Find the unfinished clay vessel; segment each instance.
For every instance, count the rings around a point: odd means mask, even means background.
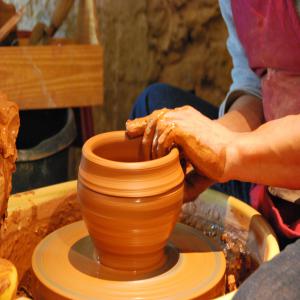
[[[161,267],[165,261],[164,248],[177,220],[181,208],[183,197],[183,180],[184,176],[179,161],[179,154],[177,149],[172,149],[168,155],[152,161],[142,161],[141,138],[133,139],[128,139],[124,131],[116,131],[102,134],[93,137],[86,142],[83,147],[78,179],[78,198],[81,205],[84,220],[95,247],[98,253],[101,264],[110,268],[127,272],[144,273],[153,271]]]

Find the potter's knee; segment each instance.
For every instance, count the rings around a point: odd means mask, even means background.
[[[163,83],[154,83],[146,88],[139,96],[136,101],[133,107],[130,117],[132,119],[143,116],[148,115],[155,110],[163,108],[168,106],[170,95],[170,90],[173,88],[167,84]]]
[[[172,87],[167,84],[163,83],[156,83],[149,85],[144,91],[143,93],[146,100],[151,102],[155,102],[159,101],[163,99],[166,99],[169,93],[171,88]]]
[[[154,95],[164,94],[166,93],[170,90],[171,86],[165,83],[154,83],[150,85],[145,89],[147,94],[151,96],[151,95],[156,94]]]
[[[174,105],[174,101],[178,93],[178,89],[168,84],[162,83],[155,83],[151,85],[145,90],[146,94],[146,102],[149,109],[151,111],[158,109],[164,108],[165,107],[172,108]]]

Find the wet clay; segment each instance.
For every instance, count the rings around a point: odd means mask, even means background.
[[[3,299],[13,299],[16,292],[17,284],[17,272],[14,266],[10,261],[0,258],[0,298]]]
[[[223,253],[200,232],[188,226],[181,224],[176,225],[171,235],[166,252],[169,261],[163,268],[151,274],[129,278],[122,272],[110,272],[98,262],[93,254],[94,249],[84,223],[80,221],[66,226],[50,234],[36,247],[32,259],[33,271],[38,280],[33,292],[34,299],[56,300],[65,299],[96,299],[117,300],[154,299],[158,300],[167,299],[177,300],[200,299],[212,299],[224,293],[226,263]]]
[[[189,106],[185,106],[172,109],[168,109],[164,108],[153,112],[148,116],[126,121],[127,134],[131,137],[143,136],[143,149],[146,156],[152,158],[160,157],[169,151],[175,145],[180,148],[184,158],[191,162],[197,173],[202,174],[211,179],[218,181],[222,180],[224,173],[226,159],[225,146],[233,137],[231,133],[224,127],[201,114],[196,110]]]
[[[76,201],[76,181],[72,181],[40,189],[11,196],[8,205],[8,216],[0,231],[0,256],[11,260],[17,268],[21,282],[19,288],[24,296],[24,289],[30,298],[30,292],[35,288],[35,283],[31,281],[32,275],[29,269],[31,264],[31,256],[33,249],[38,243],[42,239],[48,234],[65,224],[78,220],[80,216],[78,201]],[[229,225],[241,231],[242,229],[242,234],[238,239],[245,242],[252,256],[256,259],[259,264],[272,258],[280,252],[274,234],[267,225],[264,219],[252,208],[232,197],[230,197],[212,190],[209,190],[201,194],[197,200],[189,204],[184,205],[186,213],[192,216],[201,216],[221,225],[227,230]],[[61,278],[73,280],[72,276],[66,276],[67,272],[56,259],[56,263],[52,265],[52,269],[57,280],[57,270],[61,270],[63,274]],[[68,247],[75,247],[77,242],[79,243],[78,230],[73,230],[77,235],[76,240]],[[210,234],[213,228],[210,226],[215,226],[210,223],[208,228],[204,228],[206,234]],[[198,228],[197,223],[193,218],[191,225]],[[58,254],[62,252],[55,243],[55,248]],[[60,242],[66,247],[63,238],[59,236]],[[77,286],[82,287],[84,283],[80,282]],[[169,291],[173,289],[176,284],[173,284]],[[186,280],[194,279],[194,275]],[[68,233],[66,238],[70,238],[70,233]],[[88,234],[85,229],[84,237]],[[183,279],[188,276],[185,272]],[[203,230],[202,225],[199,230]],[[115,290],[120,290],[117,286]],[[90,286],[89,282],[86,286]]]
[[[167,156],[151,161],[143,161],[141,149],[141,138],[128,139],[124,131],[117,131],[98,135],[87,141],[84,146],[78,179],[78,197],[81,207],[84,221],[99,255],[100,262],[105,266],[113,269],[143,273],[151,272],[159,268],[164,264],[166,259],[164,251],[167,241],[177,221],[181,208],[183,197],[183,180],[184,176],[180,165],[178,149],[173,149]]]
[[[19,284],[18,288],[22,291],[30,290],[34,285],[31,267],[31,256],[36,245],[46,236],[51,232],[65,225],[81,219],[81,214],[76,192],[77,188],[77,181],[72,181],[22,193],[11,195],[8,202],[7,215],[0,229],[0,257],[9,260],[14,264],[18,271]],[[29,292],[26,296],[30,296]]]
[[[12,175],[15,169],[15,163],[17,156],[17,152],[15,144],[18,132],[19,126],[19,120],[18,107],[15,103],[8,101],[7,96],[0,92],[0,218],[3,219],[6,211],[8,198],[12,187],[11,183]]]
[[[85,188],[79,182],[78,187],[78,195],[82,208],[83,217],[98,253],[102,264],[113,269],[132,271],[142,273],[150,272],[162,266],[165,262],[165,257],[164,248],[171,233],[176,223],[180,211],[183,194],[183,190],[182,185],[168,193],[157,196],[141,198],[136,198],[114,197],[97,193]]]
[[[203,217],[193,215],[183,212],[180,220],[181,222],[197,229],[210,239],[215,241],[221,247],[226,259],[226,293],[231,292],[237,289],[242,282],[252,273],[257,269],[259,264],[252,256],[244,241],[240,237],[242,232],[234,227],[225,229],[224,226],[215,223],[207,219],[201,218]]]
[[[10,285],[9,275],[13,267],[13,266],[9,261],[2,259],[0,259],[0,295],[4,293],[4,292]]]

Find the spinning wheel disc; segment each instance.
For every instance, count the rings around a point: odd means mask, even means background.
[[[138,277],[131,273],[127,274],[105,268],[99,264],[91,241],[83,221],[79,221],[61,228],[47,236],[35,249],[32,260],[32,266],[39,283],[35,293],[38,299],[74,299],[95,300],[103,299],[107,300],[154,299],[179,299],[210,298],[221,295],[224,291],[225,283],[225,272],[226,264],[224,256],[210,240],[198,231],[186,225],[177,224],[166,249],[167,262],[162,268],[154,273]]]

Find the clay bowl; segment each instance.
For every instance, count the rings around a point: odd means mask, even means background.
[[[183,197],[183,174],[179,160],[179,154],[177,149],[172,149],[170,153],[164,157],[150,161],[143,161],[141,153],[141,138],[133,139],[128,139],[123,131],[116,131],[97,135],[88,140],[83,147],[78,179],[78,198],[81,205],[83,218],[98,254],[100,262],[103,266],[124,272],[132,272],[139,274],[151,272],[161,267],[165,262],[164,248],[178,218],[181,208]]]

